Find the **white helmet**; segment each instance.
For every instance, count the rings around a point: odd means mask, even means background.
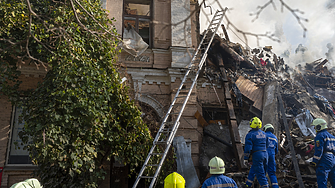
[[[272,124],[266,124],[263,129],[265,131],[263,132],[269,131],[273,133],[274,133],[274,128]]]
[[[324,119],[318,118],[316,119],[314,119],[311,125],[314,126],[315,126],[315,130],[318,132],[327,128],[327,123]]]
[[[216,156],[215,157],[211,159],[208,166],[210,167],[210,174],[223,174],[225,171],[225,166],[224,161],[220,158]]]

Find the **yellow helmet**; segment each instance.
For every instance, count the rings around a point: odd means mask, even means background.
[[[318,118],[316,119],[314,119],[311,125],[314,126],[315,126],[315,130],[318,132],[327,128],[327,123],[324,119]]]
[[[262,127],[262,123],[260,119],[257,117],[255,117],[251,119],[250,122],[250,127],[253,128],[261,128]]]
[[[165,178],[164,183],[164,188],[185,188],[185,180],[181,175],[176,172],[174,172],[170,174]]]
[[[224,161],[220,158],[216,156],[215,157],[211,159],[208,166],[209,166],[210,170],[210,174],[223,174],[225,171],[225,166]]]

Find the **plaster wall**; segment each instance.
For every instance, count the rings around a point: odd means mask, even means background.
[[[103,0],[103,6],[106,6],[106,8],[108,12],[108,16],[111,20],[114,17],[116,21],[114,21],[114,24],[116,28],[118,33],[121,34],[122,34],[122,30],[123,10],[123,0]]]

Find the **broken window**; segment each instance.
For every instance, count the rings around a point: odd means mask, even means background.
[[[151,17],[151,10],[152,0],[124,0],[124,13],[123,11],[124,18],[123,27],[125,30],[128,26],[129,23],[135,30],[150,47],[151,43],[151,23],[150,25]]]

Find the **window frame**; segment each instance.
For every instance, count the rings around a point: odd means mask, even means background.
[[[123,0],[122,18],[122,39],[123,37],[123,36],[125,25],[124,26],[125,17],[132,18],[136,19],[135,20],[135,29],[138,34],[139,32],[139,21],[142,21],[139,19],[144,19],[144,20],[149,22],[149,47],[147,48],[152,48],[153,39],[152,41],[153,35],[153,26],[152,22],[153,18],[153,0],[150,0],[150,16],[136,15],[131,15],[125,14],[125,8],[126,0]]]
[[[8,140],[6,156],[5,162],[5,166],[8,167],[35,167],[37,166],[32,163],[28,164],[30,163],[13,164],[9,163],[9,159],[11,150],[13,135],[13,131],[15,124],[15,119],[16,115],[17,107],[16,105],[13,105],[12,108],[10,124],[10,130]],[[28,157],[29,155],[29,151],[27,151],[28,153]]]

